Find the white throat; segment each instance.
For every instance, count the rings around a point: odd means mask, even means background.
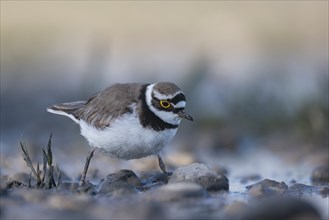
[[[146,101],[147,105],[152,112],[161,119],[165,122],[175,125],[179,125],[179,124],[181,120],[179,116],[178,115],[173,113],[174,112],[163,111],[156,109],[152,104],[152,96],[153,88],[155,85],[156,84],[151,84],[147,86],[145,97],[146,97]],[[163,95],[160,96],[162,97],[156,97],[160,99],[168,98]]]

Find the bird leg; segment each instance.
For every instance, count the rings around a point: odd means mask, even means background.
[[[158,156],[158,160],[159,166],[161,170],[164,174],[167,174],[166,168],[164,163],[163,160],[160,155],[156,155]]]
[[[94,154],[95,148],[93,150],[89,152],[88,156],[87,156],[84,168],[80,181],[80,184],[78,185],[83,186],[85,184],[85,180],[89,166],[91,159],[92,158]]]

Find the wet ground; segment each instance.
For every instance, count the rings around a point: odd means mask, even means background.
[[[21,155],[7,157],[1,156],[1,219],[43,219],[66,218],[99,219],[121,218],[130,219],[153,219],[157,218],[180,219],[290,219],[328,219],[329,190],[328,163],[328,157],[326,149],[295,148],[285,149],[265,147],[260,144],[256,147],[244,148],[233,152],[223,151],[214,153],[208,150],[203,152],[168,152],[163,156],[170,174],[164,174],[158,169],[156,157],[134,160],[127,162],[108,158],[96,152],[91,161],[85,184],[81,184],[79,180],[87,154],[76,154],[71,160],[59,163],[57,168],[56,164],[59,149],[53,147],[54,171],[54,185],[50,187],[47,185],[37,186],[37,181]],[[37,161],[33,161],[35,168]],[[42,170],[42,161],[39,168]],[[62,154],[59,158],[66,157]]]

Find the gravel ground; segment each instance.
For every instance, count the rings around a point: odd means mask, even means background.
[[[71,174],[66,174],[67,166],[61,166],[61,170],[53,164],[53,185],[49,185],[51,178],[45,175],[44,184],[38,185],[38,181],[35,176],[30,174],[26,165],[20,172],[12,172],[9,168],[12,158],[1,157],[2,163],[1,185],[0,194],[1,204],[0,213],[1,219],[53,219],[57,218],[102,219],[116,219],[120,218],[133,219],[239,219],[328,219],[328,204],[329,184],[327,159],[321,151],[296,159],[296,153],[289,154],[285,151],[261,150],[259,148],[238,154],[223,153],[219,154],[210,153],[197,157],[187,153],[171,153],[164,158],[168,165],[170,172],[165,174],[158,170],[155,158],[130,161],[131,169],[123,169],[105,174],[108,169],[99,163],[99,155],[92,158],[86,181],[82,184],[80,178],[72,178]],[[23,159],[20,155],[15,161],[20,164]],[[41,176],[43,176],[42,169],[40,164]],[[122,163],[123,167],[128,164]]]

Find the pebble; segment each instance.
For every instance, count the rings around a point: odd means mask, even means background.
[[[116,196],[124,196],[132,194],[139,192],[138,191],[134,186],[128,183],[122,182],[120,182],[110,183],[105,182],[101,184],[99,190],[97,191],[97,195]]]
[[[160,184],[158,185],[163,185],[168,183],[168,178],[170,178],[172,174],[173,173],[169,172],[166,174],[162,172],[149,172],[147,173],[143,173],[140,178],[142,183],[143,183],[144,188],[148,188],[149,185]]]
[[[32,218],[43,217],[62,218],[91,219],[108,217],[112,218],[139,219],[173,218],[197,218],[201,219],[214,218],[239,219],[284,219],[319,219],[319,212],[310,204],[302,200],[298,202],[294,198],[303,199],[308,198],[314,194],[327,198],[329,191],[328,186],[317,186],[294,183],[289,187],[283,182],[265,179],[247,187],[248,192],[213,193],[210,191],[228,190],[229,184],[226,177],[200,163],[196,163],[176,169],[171,175],[167,176],[160,172],[146,172],[139,177],[132,170],[121,170],[106,177],[103,181],[96,185],[88,182],[82,187],[77,183],[69,181],[64,181],[56,188],[50,190],[29,188],[24,183],[19,187],[8,188],[7,183],[8,179],[25,182],[31,177],[25,173],[17,173],[11,176],[1,176],[2,191],[7,194],[1,197],[1,215],[4,219],[28,217]],[[253,174],[240,177],[240,181],[246,180],[247,182],[261,177]],[[253,198],[262,198],[260,199],[246,200],[246,194]],[[276,195],[283,196],[278,199]],[[169,183],[166,182],[169,177]]]
[[[88,181],[84,181],[86,182],[82,185],[79,185],[77,189],[75,189],[79,192],[82,192],[87,194],[94,195],[95,195],[97,191],[96,187],[97,188],[95,185]]]
[[[318,185],[329,184],[329,169],[328,165],[323,165],[325,166],[320,166],[316,168],[312,171],[311,178],[313,184]]]
[[[324,186],[313,186],[297,183],[289,187],[289,194],[292,195],[300,197],[304,195],[312,196],[314,194],[322,196],[324,198],[326,198],[327,197],[329,192],[329,188]]]
[[[22,185],[28,186],[29,184],[29,179],[32,186],[34,186],[35,185],[37,181],[36,180],[33,176],[32,174],[31,176],[28,174],[23,172],[19,172],[14,174],[8,177],[8,184],[10,184],[10,182],[14,182],[24,184]]]
[[[288,190],[288,186],[283,182],[278,182],[273,180],[267,179],[265,179],[261,181],[251,185],[246,186],[246,187],[248,190],[248,194],[253,198],[259,198],[263,197],[268,196],[283,194]]]
[[[203,164],[199,163],[194,163],[189,165],[181,167],[175,170],[172,175],[169,181],[169,183],[185,182],[191,182],[196,183],[200,185],[205,189],[208,191],[210,191],[229,190],[229,182],[226,176],[217,174],[217,173],[211,170]]]
[[[109,182],[126,182],[132,185],[137,187],[141,187],[142,185],[142,184],[140,180],[136,174],[133,171],[129,170],[121,170],[113,174],[109,174],[106,178],[106,181]]]
[[[142,183],[135,173],[133,171],[129,170],[121,170],[116,173],[108,175],[105,180],[102,181],[99,186],[97,192],[98,195],[118,196],[131,194],[139,192],[143,187]]]

